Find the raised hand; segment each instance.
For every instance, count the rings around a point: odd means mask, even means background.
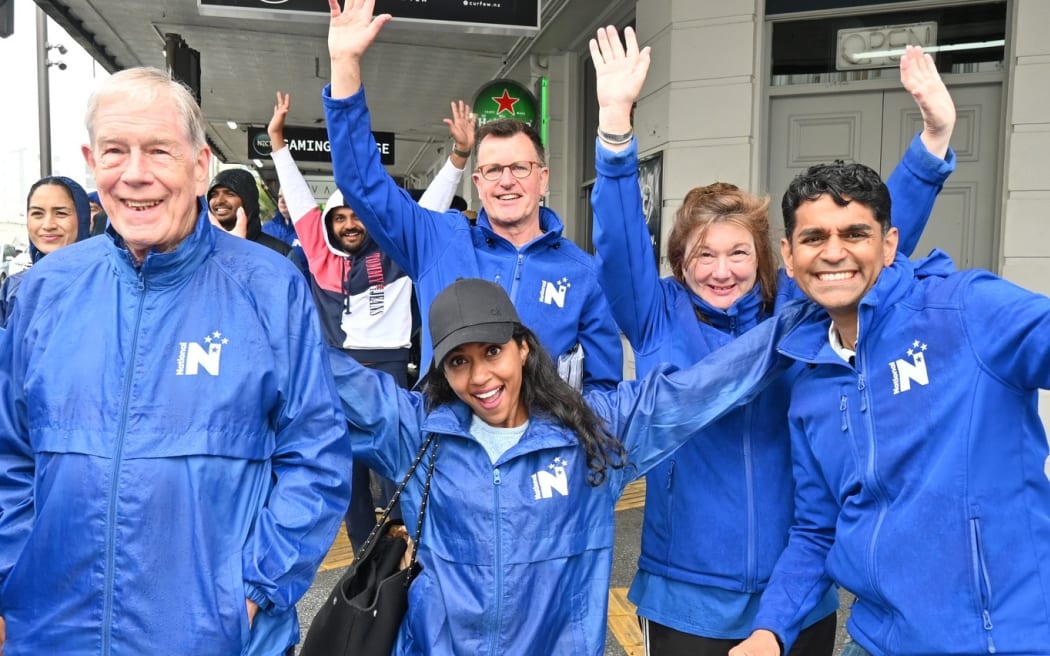
[[[626,149],[631,143],[630,135],[633,131],[631,119],[632,109],[644,83],[650,62],[650,47],[639,49],[634,29],[627,27],[624,32],[624,43],[622,43],[614,25],[597,29],[596,38],[590,40],[589,45],[596,76],[596,87],[599,106],[598,125],[600,140],[605,147],[614,151]],[[606,135],[620,135],[616,141],[609,140]]]
[[[247,238],[247,230],[248,218],[242,206],[236,209],[236,224],[228,231],[209,210],[208,217],[210,222],[219,229],[241,238]]]
[[[454,148],[458,151],[468,153],[473,149],[477,116],[470,111],[470,106],[462,100],[450,102],[452,117],[443,119],[443,123],[448,126],[450,135],[454,142]]]
[[[956,120],[956,111],[954,103],[938,72],[931,56],[924,53],[920,46],[907,46],[900,62],[900,74],[902,85],[913,97],[922,115],[924,127],[921,139],[932,154],[943,158],[946,154]]]
[[[330,22],[328,40],[329,53],[332,64],[332,81],[331,94],[333,98],[344,98],[356,93],[360,87],[360,59],[374,41],[383,25],[393,17],[389,14],[383,14],[373,17],[374,0],[346,0],[345,7],[340,9],[340,0],[329,0],[330,14]]]
[[[271,142],[271,151],[275,151],[279,150],[285,146],[284,133],[284,129],[286,118],[290,108],[290,94],[283,94],[277,90],[276,95],[277,100],[274,109],[273,114],[267,126],[267,132]]]
[[[596,76],[596,88],[602,129],[612,132],[625,132],[630,126],[630,111],[639,95],[650,64],[650,47],[639,49],[636,34],[630,26],[624,30],[624,43],[622,43],[614,25],[597,29],[596,38],[590,40],[589,45]],[[602,111],[607,114],[609,125],[604,125]]]
[[[345,7],[341,10],[339,0],[329,0],[330,14],[330,23],[328,41],[330,55],[333,59],[339,56],[360,58],[373,42],[384,24],[391,19],[391,15],[383,14],[373,17],[374,0],[346,0]]]

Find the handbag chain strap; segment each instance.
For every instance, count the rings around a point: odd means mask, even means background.
[[[415,567],[421,541],[424,519],[429,497],[431,482],[434,470],[439,443],[435,440],[433,447],[427,469],[427,473],[420,503],[420,508],[414,538],[414,545],[409,565],[409,572]],[[411,574],[405,579],[404,586],[407,587],[411,583]],[[431,433],[427,443],[434,438],[434,434]]]
[[[417,546],[421,537],[423,520],[429,494],[429,490],[435,462],[437,449],[436,433],[429,433],[406,474],[392,495],[376,524],[363,544],[358,550],[355,559],[360,559],[364,553],[368,551],[372,544],[379,536],[391,514],[396,503],[415,472],[433,442],[434,446],[428,466],[427,473],[414,540]],[[417,550],[413,550],[412,560],[410,567],[415,564]]]

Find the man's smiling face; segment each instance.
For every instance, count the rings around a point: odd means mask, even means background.
[[[898,240],[897,228],[891,228],[885,233],[871,209],[855,201],[840,207],[829,195],[821,195],[815,199],[801,203],[796,210],[796,223],[790,240],[782,239],[781,250],[787,272],[809,298],[825,308],[837,325],[855,325],[860,301],[876,282],[883,268],[891,264],[895,256]]]

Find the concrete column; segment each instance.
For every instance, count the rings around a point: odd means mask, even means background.
[[[635,126],[641,157],[663,151],[663,202],[662,225],[664,253],[674,214],[689,189],[716,181],[730,182],[750,191],[757,188],[760,155],[755,148],[757,138],[755,114],[761,102],[760,65],[755,54],[762,51],[758,42],[761,31],[760,0],[724,0],[720,2],[698,2],[694,0],[648,0],[637,3],[637,30],[642,44],[651,46],[653,62],[636,111]],[[665,257],[661,267],[669,274]]]
[[[1007,62],[1011,64],[1006,90],[1008,94],[1006,111],[1001,270],[1003,277],[1034,291],[1050,295],[1050,215],[1050,169],[1044,163],[1050,148],[1050,59],[1050,45],[1045,38],[1046,25],[1050,24],[1050,4],[1039,0],[1014,0],[1008,28]],[[1040,413],[1045,429],[1050,433],[1050,392],[1040,391]]]
[[[1003,237],[1002,242],[1001,270],[1003,276],[1025,287],[1044,294],[1050,294],[1050,217],[1050,171],[1045,162],[1050,150],[1050,64],[1050,44],[1045,37],[1046,26],[1050,24],[1050,4],[1039,0],[1015,0],[1008,32],[1008,61],[1012,62],[1007,90],[1008,94],[1005,133]]]

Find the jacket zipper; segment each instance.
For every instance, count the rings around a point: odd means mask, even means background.
[[[112,480],[107,515],[108,530],[107,537],[103,618],[102,654],[110,653],[112,607],[113,603],[113,589],[116,531],[116,509],[123,445],[127,423],[128,409],[137,353],[137,347],[146,292],[146,286],[143,272],[140,268],[138,286],[139,296],[131,347],[127,366],[121,404],[121,417],[112,467]]]
[[[753,402],[745,405],[745,428],[742,442],[745,474],[747,518],[747,554],[745,590],[750,591],[755,591],[756,566],[756,522],[754,502],[754,470],[752,455],[752,427]]]
[[[876,571],[876,558],[875,554],[882,526],[886,516],[888,504],[885,493],[878,479],[876,471],[876,449],[875,428],[872,416],[869,410],[868,393],[865,382],[862,365],[862,352],[859,341],[856,345],[856,368],[858,376],[857,388],[860,406],[859,410],[864,416],[868,434],[867,439],[868,452],[865,467],[865,478],[869,483],[878,506],[878,516],[870,538],[867,562],[869,585],[885,606],[889,605],[877,584],[878,577]]]
[[[524,255],[519,252],[516,259],[511,293],[509,295],[512,300],[516,302],[519,284],[521,279],[524,259]]]
[[[988,653],[992,654],[997,653],[992,634],[993,626],[990,613],[991,601],[991,585],[985,561],[981,536],[979,519],[975,517],[970,519],[971,548],[972,568],[975,588],[978,592],[981,610],[982,626],[986,633]]]
[[[502,570],[502,541],[500,521],[501,516],[500,507],[500,499],[501,473],[499,468],[494,468],[493,472],[494,494],[494,515],[496,523],[495,538],[495,559],[494,576],[495,598],[496,602],[494,618],[494,623],[489,654],[495,655],[499,653],[497,650],[500,631],[502,612],[502,589],[503,583]]]

